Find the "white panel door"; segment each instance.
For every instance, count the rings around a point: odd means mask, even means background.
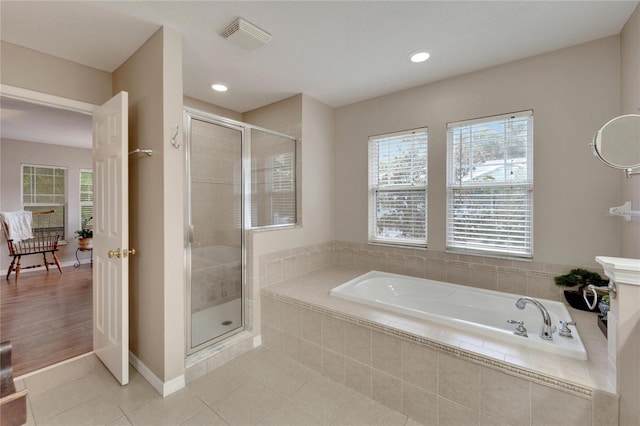
[[[93,319],[93,348],[95,353],[121,384],[125,385],[129,382],[128,365],[128,351],[129,329],[128,306],[129,302],[128,287],[129,254],[128,245],[128,107],[128,92],[121,92],[95,111],[93,118],[94,214]]]

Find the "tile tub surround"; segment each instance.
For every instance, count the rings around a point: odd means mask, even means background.
[[[266,346],[295,360],[312,369],[424,424],[453,423],[496,420],[508,424],[548,424],[551,418],[555,424],[601,425],[617,423],[618,399],[615,393],[614,372],[608,361],[606,342],[596,325],[595,314],[570,309],[589,353],[589,360],[584,362],[542,353],[525,347],[509,346],[477,334],[330,297],[330,289],[359,275],[367,270],[335,266],[323,269],[262,289],[262,338]]]
[[[364,244],[340,241],[332,241],[273,253],[259,257],[259,284],[261,288],[329,266],[343,266],[367,270],[375,270],[447,282],[532,297],[564,302],[563,289],[555,285],[554,276],[568,273],[572,269],[579,267],[597,272],[604,277],[603,270],[579,265],[565,265],[459,254],[423,249],[416,249],[370,244]]]

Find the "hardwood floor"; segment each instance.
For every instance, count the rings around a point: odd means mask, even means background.
[[[14,377],[30,372],[91,351],[92,347],[92,270],[90,265],[84,264],[79,268],[65,267],[62,275],[54,268],[47,274],[44,270],[21,274],[17,286],[12,273],[9,281],[4,274],[0,282],[0,337],[1,341],[10,340],[12,344],[12,360]]]

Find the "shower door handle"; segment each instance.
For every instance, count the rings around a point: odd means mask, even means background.
[[[193,225],[189,225],[188,234],[188,241],[191,245],[194,241],[194,227]]]

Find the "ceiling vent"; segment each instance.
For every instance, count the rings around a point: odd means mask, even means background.
[[[240,17],[232,23],[219,33],[220,36],[247,50],[254,50],[263,45],[269,42],[272,38],[270,34]]]

